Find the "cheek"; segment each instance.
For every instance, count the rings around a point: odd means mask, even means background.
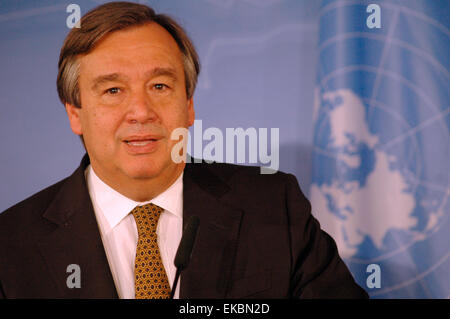
[[[84,120],[86,128],[84,131],[87,133],[89,139],[98,142],[107,140],[115,137],[115,133],[117,129],[119,121],[119,116],[115,114],[110,112],[106,112],[99,110],[95,110],[89,114]],[[105,142],[100,144],[106,144]]]
[[[171,124],[171,128],[172,130],[177,128],[184,127],[188,127],[189,125],[189,116],[188,107],[185,101],[184,101],[180,103],[179,102],[177,109],[177,111],[170,114],[167,116],[170,116]]]
[[[170,124],[169,123],[166,127],[168,135],[169,138],[172,143],[177,143],[177,141],[176,140],[172,140],[171,137],[175,130],[182,128],[188,128],[187,117],[183,114],[179,114],[179,116],[172,118]]]

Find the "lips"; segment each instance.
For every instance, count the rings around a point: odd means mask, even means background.
[[[153,135],[146,135],[144,136],[132,136],[124,138],[123,141],[127,143],[139,143],[144,142],[155,141],[161,139],[161,136]]]
[[[157,139],[145,139],[143,140],[125,140],[123,141],[129,145],[136,146],[144,146],[149,144],[149,143],[157,141]]]
[[[123,140],[126,146],[128,152],[132,154],[144,154],[153,152],[156,148],[158,143],[157,142],[163,137],[159,136],[155,136],[151,135],[152,136],[131,136],[124,139]]]
[[[154,140],[149,140],[147,141],[126,141],[127,144],[134,146],[143,146],[147,145],[153,141],[156,141]]]

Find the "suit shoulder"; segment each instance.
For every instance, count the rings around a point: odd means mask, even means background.
[[[0,213],[0,234],[4,234],[14,228],[17,228],[18,224],[24,225],[32,223],[36,219],[41,217],[42,214],[55,197],[59,190],[66,180],[64,179],[36,193],[14,205]]]
[[[294,175],[290,174],[280,171],[272,171],[268,173],[268,170],[263,170],[258,166],[250,166],[233,164],[223,163],[213,163],[208,165],[208,167],[212,172],[223,180],[227,182],[239,182],[243,181],[254,182],[258,184],[274,184],[272,183],[278,184],[280,183],[285,184],[288,180],[292,179],[296,181],[296,177]]]
[[[259,196],[261,200],[276,200],[275,196],[281,198],[289,193],[297,193],[303,198],[304,196],[301,190],[297,179],[294,175],[278,171],[271,174],[262,174],[260,167],[240,165],[224,163],[195,163],[190,165],[190,169],[198,172],[194,175],[201,175],[204,181],[204,176],[209,176],[209,180],[220,180],[236,197],[251,198],[256,194],[271,194],[266,198]],[[208,186],[216,183],[206,183]]]

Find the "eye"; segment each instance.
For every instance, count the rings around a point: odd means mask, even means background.
[[[157,90],[162,90],[167,88],[169,87],[165,84],[161,83],[157,83],[156,85],[155,83],[153,87]]]
[[[105,91],[105,93],[107,93],[113,95],[114,95],[120,92],[120,89],[116,87],[112,87],[114,88],[110,88]]]

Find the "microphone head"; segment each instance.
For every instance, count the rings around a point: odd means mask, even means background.
[[[176,255],[174,262],[175,266],[180,270],[184,269],[188,266],[193,248],[195,240],[197,234],[200,221],[198,216],[190,216],[186,223],[183,233]]]

